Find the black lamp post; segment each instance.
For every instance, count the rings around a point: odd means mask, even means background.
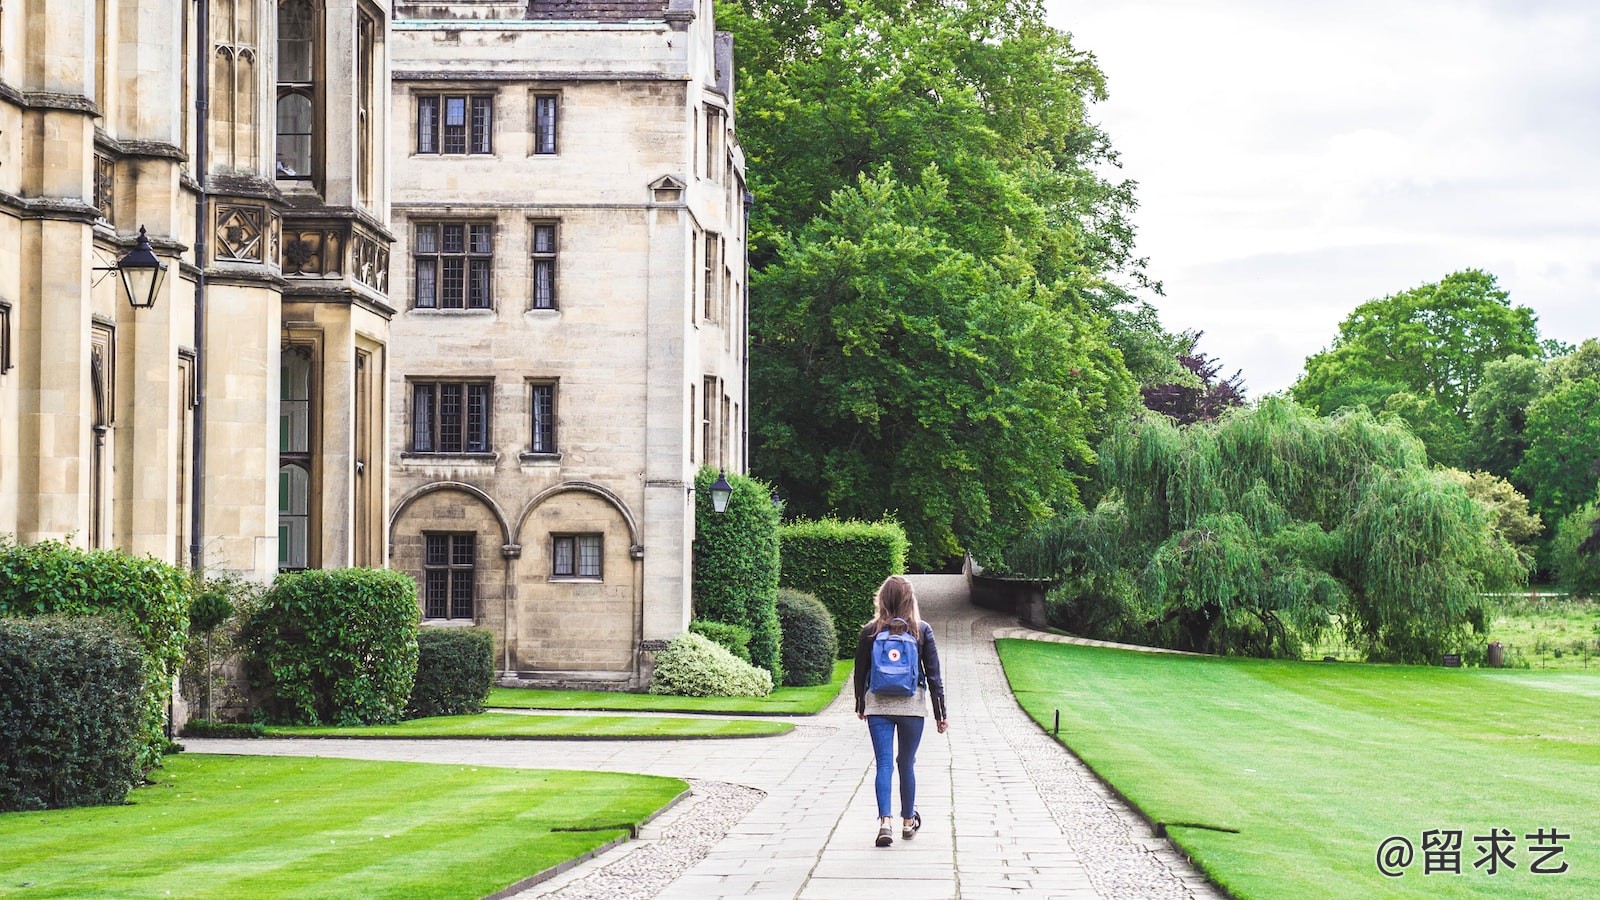
[[[154,254],[144,226],[141,225],[136,246],[113,267],[123,288],[124,294],[134,309],[147,309],[153,306],[162,286],[168,266]]]
[[[714,510],[720,514],[726,511],[733,489],[726,479],[723,471],[719,470],[718,480],[710,487],[710,491]]]

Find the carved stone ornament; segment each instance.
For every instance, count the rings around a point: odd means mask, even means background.
[[[219,202],[216,207],[216,242],[215,259],[259,263],[265,261],[263,224],[266,217],[266,211],[263,206],[243,204],[225,204]]]
[[[94,205],[99,211],[100,216],[109,222],[114,214],[115,161],[105,154],[95,153],[94,187]]]

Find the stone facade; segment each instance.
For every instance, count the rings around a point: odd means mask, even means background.
[[[283,568],[385,563],[388,482],[384,462],[389,326],[387,153],[388,7],[365,0],[5,0],[0,7],[0,531],[25,542],[57,537],[265,579]],[[104,270],[130,250],[142,225],[169,273],[152,309],[133,309]],[[197,534],[191,517],[197,488],[203,513]],[[288,366],[301,393],[285,400]]]
[[[733,134],[732,41],[714,31],[711,0],[473,2],[397,4],[395,9],[391,117],[395,244],[391,360],[392,565],[418,578],[425,626],[480,625],[495,633],[502,680],[639,686],[648,676],[645,646],[681,633],[690,619],[694,473],[704,465],[745,472],[745,195],[742,153]]]

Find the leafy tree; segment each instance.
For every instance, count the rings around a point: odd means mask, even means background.
[[[1323,397],[1342,383],[1358,380],[1390,382],[1435,401],[1459,417],[1465,416],[1469,396],[1482,381],[1484,370],[1492,362],[1514,355],[1541,356],[1535,316],[1527,307],[1513,307],[1490,273],[1470,269],[1450,274],[1436,284],[1429,284],[1362,304],[1343,321],[1332,347],[1307,359],[1305,374],[1292,389],[1295,398],[1312,407],[1327,410]]]
[[[1382,418],[1400,421],[1423,443],[1430,461],[1442,466],[1457,467],[1461,465],[1466,452],[1467,430],[1461,419],[1446,409],[1433,398],[1402,390],[1385,398],[1380,411]]]
[[[1501,538],[1514,549],[1525,566],[1532,565],[1534,557],[1534,541],[1546,530],[1539,514],[1531,510],[1528,498],[1519,492],[1508,480],[1486,472],[1468,472],[1452,469],[1447,472],[1466,489],[1467,494],[1489,511],[1495,529]]]
[[[1177,356],[1177,362],[1193,377],[1187,382],[1172,382],[1142,387],[1141,394],[1145,407],[1153,412],[1168,416],[1181,425],[1213,420],[1226,410],[1244,404],[1244,394],[1241,370],[1224,379],[1218,377],[1223,365],[1196,351],[1196,346],[1203,333],[1195,333],[1189,337],[1187,349]]]
[[[842,192],[795,239],[782,242],[778,259],[752,282],[785,303],[752,308],[752,323],[761,335],[761,362],[752,369],[752,394],[761,398],[760,461],[764,476],[788,487],[790,515],[873,519],[891,511],[907,528],[913,565],[934,565],[966,547],[994,551],[1061,504],[1073,503],[1076,479],[1094,463],[1093,440],[1113,414],[1132,408],[1133,383],[1096,316],[1038,281],[1008,281],[1005,258],[984,261],[958,247],[937,224],[951,212],[945,181],[930,168],[915,185],[901,186],[886,170]]]
[[[1015,572],[1054,579],[1060,586],[1052,595],[1066,619],[1112,626],[1114,636],[1214,652],[1294,656],[1335,621],[1371,658],[1420,662],[1466,642],[1482,619],[1479,593],[1516,584],[1527,574],[1513,547],[1497,532],[1489,505],[1474,500],[1451,473],[1428,466],[1420,443],[1398,424],[1379,422],[1363,409],[1323,419],[1283,398],[1268,397],[1253,408],[1234,409],[1214,422],[1181,427],[1164,418],[1147,417],[1113,433],[1101,448],[1102,476],[1112,490],[1093,514],[1074,513],[1040,528],[1008,550],[1005,560]]]
[[[1563,382],[1549,388],[1528,406],[1526,416],[1528,449],[1514,472],[1518,483],[1529,485],[1534,504],[1548,520],[1559,522],[1580,504],[1593,497],[1600,477],[1600,379],[1585,378]]]
[[[1590,501],[1576,509],[1561,520],[1552,544],[1552,556],[1558,583],[1574,594],[1591,597],[1600,596],[1600,502]]]
[[[1526,427],[1526,410],[1543,387],[1545,364],[1535,358],[1519,355],[1492,362],[1485,367],[1482,381],[1469,397],[1468,463],[1471,467],[1506,478],[1511,477],[1527,448]]]

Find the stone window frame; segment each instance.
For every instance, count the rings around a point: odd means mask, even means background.
[[[557,430],[558,414],[558,379],[528,379],[530,440],[528,456],[550,456],[559,454],[560,446]]]
[[[551,533],[550,579],[557,581],[604,581],[604,534],[597,532]]]
[[[494,111],[496,94],[492,91],[462,89],[421,92],[415,93],[414,138],[414,156],[494,156]],[[446,121],[453,101],[461,102],[462,120],[460,126],[452,126]],[[451,128],[460,128],[459,135],[452,132]],[[425,122],[425,117],[431,117],[431,122]]]
[[[559,221],[554,219],[540,219],[530,221],[530,279],[529,308],[533,310],[554,310],[559,308],[559,252],[561,233]],[[548,235],[548,244],[541,243],[541,237]]]
[[[11,323],[11,303],[0,299],[0,376],[14,368],[14,362],[12,358]]]
[[[530,92],[530,156],[559,156],[560,138],[560,128],[562,117],[562,98],[560,90],[536,89]]]
[[[432,621],[475,620],[477,593],[477,536],[475,532],[450,532],[424,531],[420,566],[422,574],[420,592],[423,607],[422,618]]]
[[[495,221],[483,219],[426,219],[413,221],[411,246],[412,268],[411,308],[439,312],[478,312],[494,309],[494,243]],[[448,305],[446,271],[451,263],[459,263],[460,291],[459,304]],[[423,303],[424,263],[431,263],[431,298]],[[461,243],[458,251],[447,248],[448,229],[461,228]],[[424,249],[423,233],[432,233],[429,251]],[[481,276],[481,285],[475,280]],[[477,242],[481,234],[483,243]]]
[[[407,455],[462,457],[493,455],[493,380],[486,378],[408,378],[410,413]],[[448,391],[460,393],[454,399],[459,409],[451,418],[459,419],[454,423],[447,423],[443,409]],[[459,430],[459,439],[453,442],[447,441],[446,424],[452,424]],[[475,400],[481,401],[480,408],[473,410]],[[425,431],[426,441],[418,441]],[[418,402],[426,395],[427,403]]]

